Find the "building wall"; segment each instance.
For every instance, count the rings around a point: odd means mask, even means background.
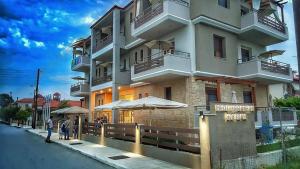
[[[131,35],[131,28],[130,13],[132,13],[132,19],[134,19],[134,8],[132,4],[125,13],[124,16],[125,14],[125,25],[124,23],[125,27],[125,44],[127,45],[135,41],[136,40],[138,39],[132,36]]]
[[[229,32],[218,29],[206,25],[200,24],[195,25],[196,47],[196,63],[197,71],[210,72],[208,73],[222,74],[232,76],[237,76],[237,62],[240,57],[241,59],[241,48],[242,46],[250,48],[252,52],[252,56],[257,56],[267,49],[263,46],[240,40],[237,35]],[[220,36],[225,39],[225,58],[218,58],[214,56],[214,35]]]
[[[200,16],[205,16],[212,19],[234,26],[240,28],[241,24],[240,0],[229,0],[230,2],[229,8],[225,8],[221,6],[218,5],[218,0],[191,0],[190,11],[191,19],[194,19]]]

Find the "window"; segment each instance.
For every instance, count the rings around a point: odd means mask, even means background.
[[[133,15],[131,11],[130,13],[130,23],[134,22],[133,21]]]
[[[107,77],[107,67],[104,67],[104,68],[103,72],[105,77]]]
[[[139,99],[143,98],[142,97],[142,94],[139,94]]]
[[[138,54],[139,53],[135,52],[135,56],[134,63],[137,64],[138,62]]]
[[[214,56],[218,58],[224,58],[226,57],[225,54],[226,53],[225,48],[225,38],[220,36],[214,35]]]
[[[252,92],[250,91],[244,91],[243,94],[244,103],[252,103],[253,102],[252,99]]]
[[[251,49],[246,47],[243,47],[241,48],[242,62],[246,62],[251,60]]]
[[[218,5],[219,5],[225,8],[229,8],[229,1],[231,0],[218,0]]]
[[[127,65],[126,60],[125,58],[123,61],[123,70],[126,70]]]
[[[144,57],[144,53],[142,49],[140,52],[140,59],[143,63]]]
[[[205,88],[206,94],[206,104],[208,109],[209,109],[210,103],[210,102],[214,102],[218,101],[217,96],[217,89],[215,88],[207,87]]]
[[[165,90],[165,99],[168,100],[172,100],[172,88],[170,87],[166,87]]]

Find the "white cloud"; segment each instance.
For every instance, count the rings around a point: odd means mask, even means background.
[[[5,40],[1,39],[0,40],[0,46],[6,46],[7,44],[7,42]]]
[[[92,24],[95,20],[94,18],[90,16],[85,16],[87,17],[83,17],[81,20],[82,25],[83,24],[87,24],[88,25]]]
[[[34,41],[34,42],[37,48],[38,47],[45,47],[45,46],[44,42]]]
[[[57,48],[61,49],[65,48],[65,47],[64,43],[61,43],[57,45]]]
[[[17,38],[21,37],[21,34],[19,28],[9,28],[9,32],[11,33],[13,37]]]
[[[29,40],[27,38],[23,37],[22,36],[21,41],[22,41],[24,46],[28,48],[30,48],[30,44],[31,44]]]
[[[64,56],[65,55],[71,54],[72,48],[71,47],[64,44],[65,43],[61,43],[56,46],[58,47],[56,48],[61,49],[60,54],[60,55]]]

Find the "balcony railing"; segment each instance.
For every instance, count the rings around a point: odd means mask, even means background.
[[[261,69],[267,71],[271,72],[276,73],[287,75],[290,75],[290,65],[288,64],[277,61],[271,60],[262,60],[261,63]]]
[[[108,76],[104,76],[99,78],[93,78],[92,82],[92,86],[100,85],[101,84],[112,81],[112,75],[106,75]]]
[[[289,76],[290,74],[290,65],[282,62],[277,61],[270,59],[266,59],[264,60],[260,60],[261,68],[261,70],[268,71],[268,72],[277,73]],[[245,63],[251,61],[257,60],[257,57],[254,57],[253,55],[253,57],[241,59],[238,59],[238,64]]]
[[[136,28],[140,27],[142,25],[155,17],[160,14],[163,13],[163,0],[160,0],[159,2],[151,6],[146,9],[140,14],[136,17],[134,21],[135,27]]]
[[[147,8],[142,11],[134,20],[134,27],[135,29],[139,27],[150,20],[164,12],[164,2],[162,2],[167,0],[161,0],[160,1],[154,4],[153,4]],[[177,3],[178,4],[189,7],[189,3],[183,0],[168,0],[169,1],[173,1]]]
[[[263,11],[259,11],[257,12],[258,22],[260,23],[270,27],[276,30],[285,34],[286,32],[285,24],[283,22],[279,21],[275,18],[271,16],[265,15]]]
[[[78,65],[81,64],[89,64],[89,57],[83,56],[79,56],[77,57],[72,60],[71,67],[73,68]]]
[[[71,86],[71,90],[70,88],[71,93],[80,91],[80,85],[82,84],[79,83],[77,84],[75,84]]]
[[[189,53],[178,51],[172,50],[168,50],[152,55],[151,54],[150,60],[140,63],[134,65],[134,74],[137,74],[154,68],[159,67],[164,65],[164,57],[167,55],[175,55],[179,57],[189,57]]]
[[[113,38],[112,34],[107,35],[105,38],[104,38],[99,41],[101,42],[96,43],[94,47],[93,45],[93,53],[95,53],[105,47],[112,43],[113,39]]]

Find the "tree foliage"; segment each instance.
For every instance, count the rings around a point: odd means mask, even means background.
[[[285,99],[283,98],[277,99],[279,98],[274,99],[274,105],[277,107],[294,107],[298,110],[300,110],[300,97],[289,97]]]
[[[27,109],[23,110],[25,109],[20,109],[16,114],[16,115],[15,119],[18,120],[26,121],[29,116],[30,118],[30,116],[32,112],[32,111],[29,110],[31,109]]]
[[[62,100],[64,101],[61,101],[58,107],[58,109],[63,109],[64,108],[71,107],[68,105],[68,101],[66,100]]]
[[[16,106],[9,106],[7,107],[1,108],[0,113],[0,118],[6,121],[9,121],[9,119],[16,119],[16,115],[18,111],[19,113],[20,108]]]
[[[1,94],[0,95],[0,107],[3,107],[1,108],[6,107],[11,103],[15,102],[14,101],[10,95],[8,94],[3,93]]]

